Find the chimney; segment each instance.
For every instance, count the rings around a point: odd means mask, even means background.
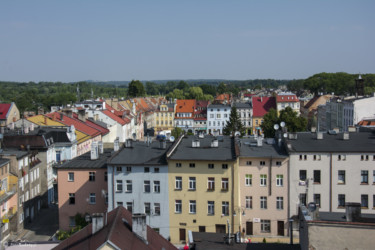
[[[34,124],[32,122],[30,126],[30,131],[34,131]]]
[[[132,215],[132,228],[134,233],[136,234],[143,240],[148,244],[147,239],[147,229],[146,218],[146,214],[141,214],[137,213]]]
[[[342,136],[343,136],[343,140],[349,140],[349,132],[344,132]]]
[[[160,140],[160,149],[165,149],[166,147],[166,140]]]
[[[104,225],[104,217],[103,213],[96,213],[92,214],[92,234],[94,234],[102,229]]]
[[[127,148],[131,148],[132,146],[132,139],[127,139],[125,143],[125,147]],[[148,141],[147,143],[149,143]]]
[[[44,124],[47,125],[47,118],[48,117],[44,116]]]
[[[24,133],[27,134],[29,133],[29,127],[25,126],[27,127],[24,127]]]
[[[349,126],[348,128],[348,132],[356,132],[356,127],[354,126]]]
[[[78,110],[78,119],[84,122],[86,122],[86,110],[82,109],[84,110]]]
[[[346,204],[345,202],[346,214],[346,221],[348,222],[352,222],[359,221],[361,217],[361,204],[359,203],[351,202],[347,202]]]
[[[116,153],[119,149],[119,138],[117,137],[114,142],[114,150]]]
[[[337,132],[336,133],[336,134],[340,132],[339,128],[335,127],[337,128],[333,128],[333,131]]]
[[[198,139],[194,139],[192,142],[192,146],[193,148],[198,147],[200,147],[200,141]]]
[[[99,158],[98,149],[98,145],[97,143],[99,142],[94,141],[96,142],[92,142],[91,147],[91,160],[97,160]]]
[[[262,137],[258,137],[257,140],[257,145],[258,147],[262,147],[263,142],[263,138]]]
[[[98,148],[99,154],[103,154],[104,152],[103,142],[101,141],[99,141],[98,144]]]
[[[317,132],[316,135],[317,140],[319,140],[323,139],[323,133],[321,132]]]
[[[63,115],[64,117],[63,113],[60,113],[60,120],[63,121]],[[54,121],[56,119],[54,116]]]

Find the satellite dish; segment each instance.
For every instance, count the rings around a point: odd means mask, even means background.
[[[236,131],[234,135],[236,136],[240,136],[242,134],[238,131]]]
[[[277,124],[275,124],[274,127],[275,130],[278,130],[279,129],[279,125]]]
[[[282,121],[280,124],[280,125],[282,128],[285,127],[285,122]]]
[[[169,140],[171,141],[169,142],[174,142],[175,140],[174,136],[170,136]]]
[[[289,134],[285,133],[283,134],[284,138],[287,138],[288,135]]]

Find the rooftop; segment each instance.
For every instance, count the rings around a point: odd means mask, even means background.
[[[238,109],[239,108],[243,108],[250,109],[252,107],[251,103],[243,103],[237,102],[232,105],[234,106]]]
[[[112,155],[113,149],[104,149],[104,153],[103,154],[99,154],[99,158],[96,160],[91,160],[91,151],[77,157],[64,163],[63,164],[56,167],[58,169],[95,169],[106,168],[107,166],[107,161]]]
[[[246,139],[240,139],[237,141],[237,145],[239,145],[240,153],[240,157],[246,157],[269,158],[287,158],[288,156],[287,152],[286,152],[284,147],[279,147],[275,142],[273,138],[267,139],[259,139],[263,141],[261,146],[257,146],[257,140],[255,139],[244,138]]]

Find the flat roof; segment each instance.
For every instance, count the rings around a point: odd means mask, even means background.
[[[279,147],[275,142],[273,138],[269,139],[261,139],[262,141],[262,146],[257,146],[257,140],[253,139],[246,138],[244,139],[240,139],[236,141],[237,145],[239,145],[240,153],[240,157],[269,158],[288,158],[288,154],[283,146]]]

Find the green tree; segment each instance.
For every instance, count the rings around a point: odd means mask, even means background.
[[[172,99],[185,99],[184,93],[183,90],[178,89],[174,89],[173,92],[168,93],[166,96],[167,100]]]
[[[199,87],[190,87],[188,91],[188,98],[191,99],[199,100],[203,100],[204,96],[202,89]]]
[[[225,84],[226,83],[221,82],[218,87],[217,90],[218,93],[221,94],[226,93],[227,92],[227,88]]]
[[[176,139],[180,137],[184,132],[183,129],[179,128],[180,127],[176,127],[171,131],[171,135],[175,137]]]
[[[128,97],[140,97],[145,96],[145,90],[143,84],[138,80],[133,80],[129,83],[128,90]]]
[[[275,136],[275,134],[274,125],[279,123],[279,118],[278,120],[277,112],[275,109],[271,108],[268,113],[264,115],[263,120],[263,122],[260,127],[261,127],[265,137],[271,138]]]
[[[226,135],[234,136],[235,132],[240,132],[242,136],[245,132],[245,130],[237,112],[236,106],[231,108],[230,118],[223,130],[223,134]]]

